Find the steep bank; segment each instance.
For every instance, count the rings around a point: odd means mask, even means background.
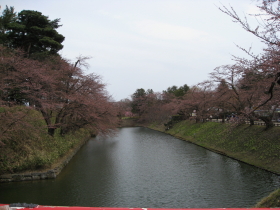
[[[80,141],[75,144],[64,154],[59,158],[52,160],[53,164],[49,164],[43,165],[39,168],[35,169],[28,169],[20,171],[16,172],[18,173],[14,173],[4,174],[0,175],[0,183],[17,181],[30,181],[48,179],[54,179],[68,163],[72,158],[84,144],[88,138],[86,139],[80,139]]]
[[[244,124],[245,125],[234,126],[229,124],[213,122],[201,123],[196,123],[187,120],[176,123],[172,128],[167,131],[166,132],[164,124],[156,124],[156,123],[147,125],[141,124],[137,124],[137,122],[132,119],[123,120],[123,121],[120,127],[144,126],[156,130],[172,135],[180,139],[188,141],[205,148],[227,156],[261,168],[280,175],[280,127],[274,127],[268,130],[264,130],[265,127],[256,125],[252,126]]]
[[[235,127],[229,124],[218,123],[214,122],[200,123],[196,123],[189,121],[181,121],[173,126],[169,131],[165,131],[163,126],[153,125],[148,126],[149,128],[165,132],[178,138],[185,140],[214,151],[249,164],[259,167],[277,174],[280,174],[280,127],[275,127],[267,131],[265,131],[263,126],[256,126],[242,125]]]
[[[229,124],[218,123],[214,122],[200,123],[195,123],[188,121],[183,121],[176,124],[170,130],[166,131],[164,126],[155,124],[146,127],[167,133],[180,139],[188,141],[219,153],[244,162],[267,170],[280,175],[280,133],[280,127],[275,127],[269,130],[265,131],[263,126],[256,126],[242,125],[235,127]],[[266,207],[280,207],[280,189],[275,190],[277,191],[272,192],[269,196],[262,199],[255,207],[259,208]]]
[[[8,127],[6,121],[0,119],[0,128],[10,128],[5,131],[4,135],[0,136],[0,181],[11,181],[39,179],[43,179],[47,176],[51,177],[55,176],[60,169],[71,155],[90,137],[90,133],[86,129],[81,129],[74,133],[70,133],[61,137],[58,131],[53,137],[48,135],[45,122],[42,118],[40,113],[27,107],[21,106],[17,106],[19,107],[5,108],[0,109],[0,112],[5,113],[9,113],[13,116],[22,115],[20,122],[12,124],[13,126]],[[31,173],[32,171],[33,175],[25,175]],[[55,168],[58,170],[53,171]]]

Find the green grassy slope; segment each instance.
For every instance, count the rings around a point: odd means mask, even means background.
[[[36,111],[23,106],[18,107],[8,108],[1,108],[1,112],[7,111],[16,115],[19,114],[26,113],[25,117],[20,120],[22,122],[13,125],[5,132],[5,136],[1,136],[0,139],[2,143],[0,147],[0,174],[22,172],[28,170],[34,170],[43,169],[49,167],[76,145],[81,143],[89,138],[89,132],[82,129],[74,134],[65,135],[65,136],[56,135],[52,137],[47,134],[46,126],[44,121],[41,116],[41,114]],[[0,119],[0,126],[5,127],[6,122]],[[16,125],[16,129],[12,127]]]
[[[173,128],[165,132],[181,139],[189,141],[206,148],[245,162],[270,171],[275,173],[280,174],[280,127],[275,127],[269,130],[265,131],[263,126],[256,126],[242,125],[235,127],[229,124],[218,123],[214,122],[200,123],[195,123],[188,121],[181,121],[173,126]],[[164,131],[162,127],[158,127],[154,125],[149,127],[157,130]]]
[[[164,131],[164,126],[155,124],[148,126],[149,128],[165,132],[178,138],[189,141],[206,148],[225,155],[270,171],[275,173],[280,174],[280,127],[275,127],[269,130],[264,130],[264,126],[256,126],[242,125],[235,127],[229,124],[218,123],[214,122],[200,123],[195,123],[188,121],[183,121],[174,125],[172,129]],[[255,207],[261,208],[262,207],[268,207],[272,208],[276,207],[280,207],[280,188],[269,195],[269,196],[261,200]]]

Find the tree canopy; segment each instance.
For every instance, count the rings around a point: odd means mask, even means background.
[[[14,12],[14,8],[6,6],[0,18],[0,59],[0,107],[26,106],[40,112],[46,124],[48,133],[53,136],[58,129],[61,135],[76,131],[82,128],[88,128],[93,134],[102,133],[108,133],[116,126],[117,120],[117,113],[115,107],[105,89],[105,86],[99,76],[93,73],[88,75],[84,74],[83,67],[87,67],[86,61],[89,57],[80,56],[75,64],[68,60],[58,56],[58,51],[63,48],[64,36],[55,31],[62,25],[59,25],[60,19],[51,20],[40,12],[29,10],[24,10],[17,14]],[[21,120],[16,117],[9,121],[5,119],[8,113],[0,113],[1,120],[7,121],[5,130],[12,128],[17,123]]]
[[[117,114],[114,105],[111,101],[110,97],[105,90],[105,86],[98,75],[94,74],[84,75],[82,68],[82,64],[86,61],[87,57],[78,57],[79,61],[75,65],[65,59],[57,56],[43,62],[27,58],[19,52],[14,52],[4,47],[0,47],[1,58],[0,65],[0,107],[11,106],[25,105],[40,112],[46,123],[49,135],[54,135],[56,129],[60,129],[60,134],[64,134],[75,131],[81,128],[88,128],[94,133],[105,133],[116,126],[117,118]]]
[[[0,15],[0,44],[6,44],[7,46],[8,42],[7,38],[8,26],[9,24],[15,22],[17,17],[17,15],[14,10],[14,7],[10,7],[6,6],[6,8],[3,12],[1,17]]]
[[[181,97],[185,95],[190,88],[189,87],[186,83],[185,85],[178,87],[175,85],[172,86],[167,88],[168,89],[164,92],[171,94],[172,94],[177,97]]]
[[[64,41],[65,37],[56,31],[61,25],[59,25],[60,19],[51,20],[40,12],[36,11],[28,10],[24,10],[17,14],[14,11],[13,7],[7,7],[3,12],[1,18],[0,16],[1,36],[2,40],[1,41],[3,45],[13,49],[17,49],[19,48],[25,51],[28,57],[39,58],[43,58],[48,55],[56,55],[63,47],[62,42]]]

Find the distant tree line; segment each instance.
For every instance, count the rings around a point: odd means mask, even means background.
[[[177,100],[181,100],[187,93],[190,89],[188,85],[185,85],[178,87],[175,85],[169,87],[161,93],[155,92],[151,89],[146,90],[142,88],[137,89],[131,96],[131,99],[126,99],[122,100],[117,103],[119,108],[119,116],[125,116],[126,113],[131,113],[136,116],[139,116],[141,121],[151,122],[154,121],[158,121],[162,122],[168,120],[173,115],[177,113],[177,111],[174,106],[171,102]]]
[[[273,2],[262,1],[258,7],[261,10],[260,14],[256,14],[256,18],[262,18],[263,23],[256,28],[251,27],[246,18],[242,20],[233,8],[221,7],[220,10],[231,17],[247,31],[260,39],[265,45],[262,53],[255,55],[249,50],[244,49],[240,47],[240,49],[249,55],[249,59],[233,56],[235,63],[230,65],[222,65],[214,69],[210,74],[209,80],[201,82],[191,87],[185,85],[181,87],[173,86],[164,91],[156,93],[152,91],[147,91],[138,88],[131,98],[118,102],[126,104],[125,109],[131,111],[139,116],[140,120],[152,122],[167,122],[172,115],[180,115],[185,119],[192,119],[198,122],[202,122],[212,118],[220,118],[224,120],[230,120],[238,124],[248,119],[253,126],[255,120],[261,120],[265,122],[267,129],[273,126],[273,120],[280,120],[280,115],[279,110],[280,90],[279,86],[280,82],[280,48],[279,29],[280,23],[279,8],[275,6]]]

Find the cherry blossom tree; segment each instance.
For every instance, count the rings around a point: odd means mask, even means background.
[[[1,106],[25,105],[37,110],[41,113],[46,123],[49,135],[54,135],[56,129],[60,128],[60,134],[64,134],[85,127],[91,129],[93,133],[99,132],[106,133],[115,127],[117,120],[116,108],[106,90],[99,76],[94,74],[85,75],[81,67],[86,66],[87,57],[80,57],[76,63],[72,64],[68,61],[57,56],[52,57],[44,62],[28,59],[19,51],[15,53],[5,48],[1,47],[0,52],[1,57],[0,70],[1,79],[0,86]]]
[[[142,114],[141,119],[147,122],[152,122],[163,123],[168,121],[172,115],[176,114],[177,111],[172,107],[173,103],[168,103],[164,100],[163,99],[163,94],[165,93],[160,93],[156,92],[158,93],[151,93],[147,95],[146,94],[145,100],[142,100],[141,108]]]
[[[241,25],[241,27],[261,40],[266,46],[260,55],[254,55],[249,48],[249,50],[241,48],[245,52],[251,57],[251,60],[235,57],[237,64],[230,67],[228,67],[235,70],[232,72],[239,74],[239,81],[231,86],[231,94],[235,99],[235,101],[239,108],[237,110],[250,119],[251,125],[256,118],[262,119],[266,124],[267,128],[273,126],[272,119],[274,111],[279,105],[279,87],[276,85],[279,80],[279,49],[280,45],[279,35],[279,19],[280,15],[279,5],[278,5],[272,1],[261,1],[260,5],[256,5],[260,10],[259,14],[250,14],[259,20],[259,25],[253,28],[249,23],[246,17],[242,19],[232,7],[228,8],[224,6],[220,8],[221,11],[233,18],[233,21]],[[218,72],[217,71],[211,75],[217,79]],[[235,73],[234,77],[238,80],[237,76]],[[221,79],[222,74],[220,74]]]
[[[190,89],[184,97],[178,104],[179,108],[178,107],[178,112],[187,117],[191,117],[190,119],[194,118],[197,122],[204,122],[211,116],[212,116],[215,111],[215,107],[213,106],[214,96],[211,83],[208,82],[210,81],[206,81],[198,84],[190,88]]]
[[[133,115],[132,110],[131,112],[132,108],[132,104],[131,106],[132,101],[130,99],[126,98],[127,99],[123,99],[115,103],[116,106],[118,111],[118,116],[119,118],[126,117],[132,117]]]

